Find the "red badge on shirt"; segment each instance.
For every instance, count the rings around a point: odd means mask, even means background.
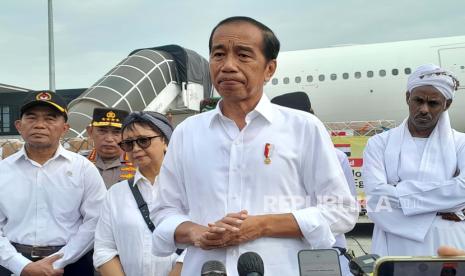
[[[273,148],[272,144],[268,143],[265,144],[264,153],[264,158],[265,156],[264,163],[266,164],[270,164],[271,162],[271,157],[270,159],[273,149]]]

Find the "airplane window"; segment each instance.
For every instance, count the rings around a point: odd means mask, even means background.
[[[342,75],[343,79],[348,79],[349,78],[349,74],[347,73],[343,73]]]
[[[299,76],[295,77],[295,81],[296,83],[300,83],[301,82],[301,78],[302,77]]]
[[[373,71],[367,71],[367,77],[372,78],[374,74]]]
[[[333,73],[333,74],[330,75],[330,79],[332,80],[336,80],[337,79],[337,75]]]
[[[411,73],[411,68],[405,68],[404,71],[406,75],[412,74]]]
[[[290,78],[287,77],[283,78],[283,82],[284,84],[288,84],[289,83],[289,79]]]
[[[465,66],[462,66],[459,68],[464,69],[465,69]]]
[[[278,83],[278,79],[277,78],[273,78],[272,80],[272,84],[275,85],[279,84]]]
[[[313,80],[313,76],[309,75],[307,77],[307,82],[312,82]]]
[[[392,75],[398,75],[398,69],[392,69]]]
[[[361,78],[361,72],[355,72],[354,77],[355,75],[356,80],[357,79]]]
[[[382,69],[383,70],[379,70],[379,75],[382,77],[386,76],[386,71]]]
[[[320,81],[324,81],[325,79],[325,77],[322,73],[321,76],[320,74],[318,78],[319,80]]]

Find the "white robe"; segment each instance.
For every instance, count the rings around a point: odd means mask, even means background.
[[[465,208],[465,134],[452,130],[451,141],[455,146],[457,161],[456,167],[461,173],[457,176],[451,173],[437,159],[430,162],[440,165],[422,171],[424,157],[421,152],[415,152],[415,143],[406,128],[404,140],[398,145],[402,153],[399,158],[397,168],[392,168],[394,162],[386,161],[386,157],[390,154],[388,146],[399,132],[399,128],[405,128],[404,124],[397,128],[383,133],[370,138],[364,153],[364,160],[363,175],[368,207],[368,214],[375,224],[372,243],[372,252],[384,256],[395,256],[408,255],[412,256],[427,255],[436,255],[437,248],[441,245],[449,245],[465,249],[465,221],[457,222],[445,220],[438,216],[436,212],[455,212]],[[410,149],[407,155],[403,151]],[[395,170],[397,175],[393,175],[392,170]]]

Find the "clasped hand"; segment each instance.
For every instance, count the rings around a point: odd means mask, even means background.
[[[236,245],[259,238],[261,235],[260,216],[249,216],[247,211],[244,210],[237,213],[231,213],[219,220],[213,223],[208,223],[208,229],[202,233],[198,242],[196,245],[206,250],[222,248]]]

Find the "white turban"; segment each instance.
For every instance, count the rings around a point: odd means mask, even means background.
[[[457,89],[458,83],[457,79],[452,73],[433,64],[427,64],[419,67],[409,76],[407,86],[409,92],[411,93],[413,89],[421,86],[425,86],[430,85],[434,87],[438,90],[444,95],[446,99],[454,99],[455,90]]]

